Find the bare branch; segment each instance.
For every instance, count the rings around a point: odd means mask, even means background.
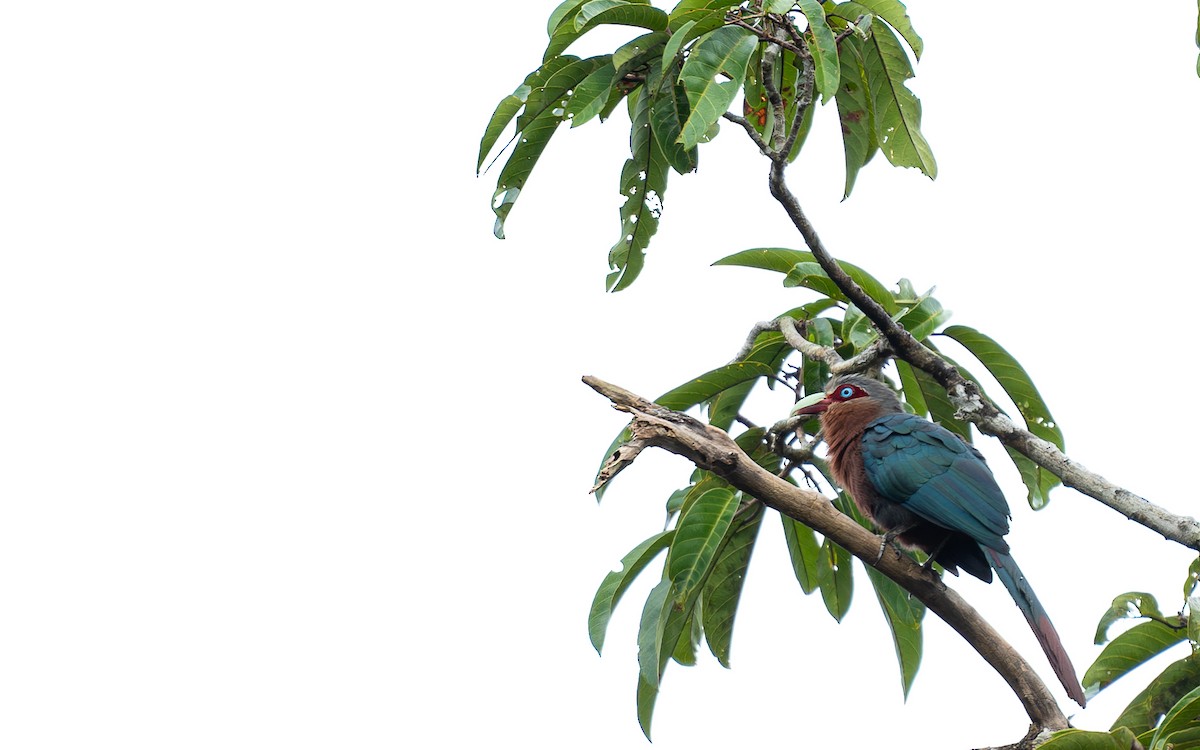
[[[697,466],[717,474],[748,495],[818,531],[899,584],[960,634],[1010,686],[1036,728],[1058,730],[1069,724],[1047,688],[1028,663],[974,609],[935,575],[889,545],[880,557],[880,539],[835,508],[822,494],[797,487],[764,469],[742,451],[727,433],[686,415],[668,410],[598,378],[584,377],[584,382],[611,401],[615,408],[632,414],[631,433],[642,447],[655,446],[685,457]],[[623,466],[628,464],[627,457],[613,457]]]
[[[729,112],[722,113],[723,118],[740,126],[744,129],[763,155],[770,156],[770,147],[748,120],[742,117]]]

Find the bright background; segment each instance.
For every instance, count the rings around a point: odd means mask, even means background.
[[[617,609],[603,659],[587,644],[586,615],[595,586],[626,550],[661,526],[664,499],[687,479],[688,464],[668,454],[648,454],[616,481],[601,507],[586,494],[603,451],[624,420],[578,380],[591,373],[650,397],[731,358],[750,327],[805,298],[771,273],[707,265],[745,247],[801,244],[766,192],[766,164],[734,128],[702,152],[700,173],[672,180],[645,273],[629,292],[604,294],[605,253],[617,237],[618,174],[627,149],[625,116],[558,135],[510,217],[506,242],[491,238],[493,176],[473,177],[477,140],[492,109],[539,62],[551,1],[435,5],[244,2],[3,3],[0,18],[0,746],[16,748],[433,748],[516,742],[527,748],[645,748],[634,714],[636,620],[652,574]],[[1071,457],[1177,512],[1194,514],[1193,341],[1200,81],[1195,77],[1195,7],[1165,3],[1132,17],[1126,3],[1096,2],[1085,11],[916,0],[909,7],[927,46],[915,83],[941,173],[936,183],[875,159],[845,203],[835,112],[825,109],[792,181],[829,248],[890,284],[905,274],[956,312],[954,321],[991,333],[1027,366],[1064,429]],[[969,747],[1015,741],[1027,726],[1018,702],[979,658],[933,616],[927,620],[926,659],[906,704],[883,620],[864,580],[841,627],[791,579],[777,522],[767,519],[741,602],[729,672],[707,656],[696,669],[670,668],[655,716],[655,747]],[[1146,589],[1174,610],[1190,554],[1086,498],[1062,489],[1043,513],[1029,511],[1011,465],[992,460],[1014,508],[1012,548],[1047,604],[1081,673],[1097,654],[1092,631],[1114,594]],[[1029,630],[1001,587],[952,581],[1053,682]],[[1076,714],[1077,725],[1102,730],[1150,675],[1141,672]],[[787,399],[771,393],[755,405],[762,422],[785,413]],[[578,48],[593,55],[630,34],[596,35]]]

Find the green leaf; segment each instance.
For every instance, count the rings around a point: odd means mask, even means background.
[[[664,629],[669,611],[672,605],[672,588],[670,580],[664,579],[653,588],[646,600],[641,618],[638,636],[638,657],[641,679],[654,688],[658,688],[660,675],[660,656],[663,650],[664,638]]]
[[[787,516],[780,514],[789,553],[794,573],[804,593],[811,594],[819,585],[819,565],[822,549],[812,529]]]
[[[832,298],[849,304],[849,299],[845,295],[814,260],[810,262],[800,262],[789,271],[784,281],[784,287],[804,286]],[[893,295],[875,278],[858,267],[839,261],[839,265],[867,294],[891,314],[897,311]]]
[[[903,37],[913,51],[917,61],[921,57],[923,50],[923,42],[913,27],[904,5],[898,0],[856,0],[854,4],[868,9],[874,14],[883,19]],[[856,13],[855,18],[862,14]]]
[[[749,30],[733,26],[726,26],[709,33],[694,46],[682,69],[680,79],[686,87],[691,111],[680,137],[680,142],[689,149],[700,143],[710,128],[727,110],[744,82],[748,60],[758,41]],[[723,81],[716,80],[723,74],[730,79]]]
[[[1188,573],[1183,586],[1184,599],[1190,597],[1200,581],[1200,557],[1196,558],[1189,567]]]
[[[647,75],[646,82],[648,90],[656,91],[658,87],[657,76],[662,72],[660,67],[662,52],[670,36],[664,31],[655,31],[637,37],[624,44],[613,53],[613,63],[616,67],[618,78],[639,71],[647,72],[648,65],[654,72]]]
[[[676,5],[669,15],[669,29],[679,29],[689,22],[696,22],[696,37],[723,26],[726,11],[739,4],[728,0],[684,0]]]
[[[1184,640],[1186,634],[1182,628],[1172,628],[1156,620],[1150,620],[1138,624],[1114,638],[1103,650],[1097,659],[1087,670],[1082,680],[1085,696],[1091,698],[1118,679],[1168,648]]]
[[[686,149],[678,141],[684,121],[689,117],[689,105],[686,92],[681,84],[668,85],[655,93],[650,105],[650,119],[653,134],[659,147],[674,170],[681,175],[696,170],[698,163],[698,148]]]
[[[669,546],[674,536],[674,530],[668,530],[650,537],[637,546],[622,558],[619,569],[612,571],[606,575],[596,593],[589,613],[588,624],[590,641],[599,654],[602,650],[608,625],[617,604],[631,583],[653,559]]]
[[[913,307],[896,320],[905,327],[916,340],[923,341],[951,317],[951,313],[943,308],[939,301],[929,296],[925,296]]]
[[[1099,645],[1108,641],[1107,632],[1111,625],[1120,620],[1133,617],[1145,617],[1162,618],[1162,614],[1154,596],[1144,592],[1128,592],[1115,597],[1110,607],[1100,619],[1093,643]]]
[[[825,10],[819,0],[798,0],[799,5],[808,22],[809,30],[813,39],[808,45],[813,60],[816,90],[820,93],[823,102],[827,102],[838,90],[839,80],[839,59],[836,40],[832,31],[827,23]],[[794,3],[788,2],[788,8]]]
[[[579,8],[591,0],[565,0],[550,14],[547,25],[547,35],[552,38],[555,32],[568,18],[573,19]]]
[[[589,31],[599,26],[608,24],[640,27],[655,31],[665,29],[667,16],[664,12],[649,5],[649,0],[591,0],[573,9],[564,12],[551,36],[543,57],[547,61],[560,54]]]
[[[682,635],[678,638],[671,656],[672,660],[684,666],[694,666],[697,661],[697,653],[702,635],[702,630],[700,613],[706,611],[703,598],[698,599],[695,606],[685,622]]]
[[[789,275],[798,263],[815,263],[816,259],[811,252],[784,248],[756,248],[739,252],[716,261],[713,265],[725,265],[751,267],[774,271]],[[893,295],[875,278],[859,267],[843,261],[838,261],[841,267],[862,289],[892,315],[898,310]],[[834,298],[844,302],[849,301],[838,292],[838,296]],[[815,272],[802,274],[811,277]],[[812,267],[806,267],[810,272]]]
[[[743,361],[732,363],[712,370],[669,391],[654,401],[661,406],[678,411],[682,411],[714,397],[719,393],[738,384],[773,374],[775,370],[770,364],[756,361]]]
[[[644,264],[645,250],[658,227],[669,171],[667,159],[651,133],[649,99],[644,87],[629,96],[632,110],[631,148],[632,156],[624,165],[621,176],[621,194],[626,199],[620,209],[621,223],[621,237],[610,250],[608,260],[612,271],[607,278],[608,291],[619,291],[628,287],[638,276]]]
[[[710,424],[728,431],[750,392],[757,383],[758,379],[752,378],[725,389],[709,400],[709,420]],[[749,354],[741,361],[746,362],[758,362],[766,365],[772,374],[779,371],[792,350],[781,334],[774,332],[766,332],[759,335]]]
[[[921,386],[911,365],[901,360],[895,360],[904,395],[904,400],[916,415],[926,417],[929,412]]]
[[[809,394],[822,391],[830,376],[829,365],[823,360],[813,360],[803,358],[803,378],[805,393]],[[835,337],[832,320],[824,317],[813,319],[808,327],[808,339],[823,347],[832,347],[835,342]]]
[[[725,538],[738,507],[738,498],[732,490],[726,487],[713,487],[700,494],[690,506],[684,506],[667,560],[667,575],[673,586],[675,603],[681,606],[704,581],[710,572],[718,549]]]
[[[1087,731],[1072,728],[1056,732],[1046,742],[1039,746],[1039,750],[1130,750],[1136,740],[1136,736],[1126,728],[1115,729],[1110,733]]]
[[[477,177],[483,164],[501,133],[525,103],[531,89],[527,83],[523,83],[510,95],[504,98],[497,106],[485,129],[480,145],[477,163]]]
[[[1148,732],[1157,726],[1160,719],[1181,699],[1200,685],[1200,656],[1192,655],[1169,665],[1137,696],[1131,702],[1113,724],[1113,728],[1126,727],[1136,733]]]
[[[637,713],[640,728],[648,741],[652,738],[650,733],[652,718],[657,696],[659,691],[657,685],[651,685],[646,682],[639,671],[636,699]]]
[[[789,12],[798,0],[770,0],[765,5],[764,12],[768,13],[781,14]],[[805,0],[800,0],[802,7]],[[822,11],[822,21],[824,15]]]
[[[1200,688],[1196,688],[1181,698],[1165,715],[1146,750],[1183,750],[1184,742],[1200,740],[1200,734],[1195,733],[1198,728],[1196,724],[1200,717]]]
[[[602,65],[586,77],[574,90],[566,106],[566,116],[571,122],[571,128],[580,126],[600,114],[610,97],[616,81],[616,70],[610,61],[606,64]]]
[[[925,611],[925,606],[897,584],[874,568],[867,566],[866,570],[891,632],[901,675],[903,695],[907,698],[920,664],[923,649],[921,624]]]
[[[850,195],[859,170],[868,163],[878,149],[869,89],[863,59],[863,40],[851,37],[843,40],[840,49],[840,72],[839,85],[835,98],[842,130],[846,174],[843,199]]]
[[[721,550],[710,576],[705,584],[701,598],[703,605],[703,628],[710,650],[722,665],[728,668],[733,626],[746,574],[764,514],[762,504],[757,504],[749,517],[740,523]]]
[[[691,32],[697,25],[695,20],[689,20],[672,33],[668,41],[664,47],[662,59],[662,67],[664,71],[671,69],[683,46],[699,35],[692,36]]]
[[[1039,437],[1052,443],[1062,450],[1064,445],[1063,435],[1028,374],[1017,360],[992,339],[972,328],[957,325],[948,327],[942,332],[959,343],[981,362],[997,381],[1016,406],[1030,432]],[[1015,458],[1028,490],[1031,504],[1035,509],[1044,505],[1051,490],[1062,482],[1057,476],[1021,456],[1022,461]],[[1009,449],[1010,457],[1016,452]]]
[[[521,115],[517,118],[518,142],[498,177],[496,190],[493,197],[493,210],[497,217],[494,232],[497,237],[504,239],[503,224],[533,169],[557,127],[564,119],[568,92],[597,68],[607,63],[605,55],[582,60],[570,57],[555,58],[533,74],[532,79],[537,85],[532,86]],[[510,106],[502,101],[506,115]],[[488,127],[490,133],[494,127],[491,122]]]
[[[929,375],[923,371],[913,369],[913,374],[918,384],[927,409],[929,419],[954,432],[968,442],[972,442],[972,437],[969,424],[955,417],[956,409],[950,401],[945,390]]]
[[[826,538],[822,545],[818,561],[818,583],[827,611],[840,623],[850,607],[853,591],[851,556],[846,550]]]
[[[918,168],[932,179],[936,177],[937,167],[932,151],[920,131],[921,113],[920,102],[907,87],[906,81],[914,76],[906,54],[893,34],[886,26],[874,25],[869,39],[862,45],[863,61],[871,99],[876,141],[887,159],[895,166]]]

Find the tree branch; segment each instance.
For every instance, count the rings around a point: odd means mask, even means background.
[[[610,401],[616,409],[632,414],[630,445],[638,445],[635,454],[616,452],[606,463],[601,482],[629,464],[643,448],[654,446],[685,457],[699,467],[716,473],[738,489],[820,533],[896,582],[959,633],[1010,686],[1037,730],[1061,730],[1069,724],[1047,688],[1028,663],[978,613],[938,577],[889,544],[880,556],[881,537],[872,534],[835,508],[827,498],[817,492],[801,489],[764,469],[740,449],[726,432],[681,413],[670,410],[590,375],[582,380]]]
[[[821,267],[842,292],[868,317],[897,356],[928,373],[945,389],[961,417],[973,423],[984,433],[993,436],[1059,477],[1065,485],[1076,489],[1168,539],[1200,551],[1200,523],[1193,518],[1174,514],[1115,484],[1064,455],[1056,446],[1019,427],[986,398],[975,384],[962,376],[954,366],[920,343],[849,277],[825,247],[785,180],[786,158],[773,157],[769,181],[771,193],[783,207]]]

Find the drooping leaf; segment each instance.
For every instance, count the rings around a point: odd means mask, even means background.
[[[915,58],[919,61],[923,52],[923,41],[914,28],[903,4],[897,0],[856,0],[859,4],[867,7],[876,15],[885,21],[903,37],[913,51]]]
[[[958,419],[955,415],[956,409],[950,401],[946,392],[930,375],[920,370],[913,370],[914,377],[918,385],[928,411],[929,419],[954,432],[967,441],[971,443],[972,435],[968,423]]]
[[[803,381],[805,393],[809,394],[819,392],[823,390],[830,377],[830,371],[828,363],[821,359],[813,360],[806,358],[803,361]],[[833,323],[829,318],[820,317],[812,320],[808,326],[808,340],[821,346],[829,348],[834,346],[835,338]]]
[[[834,619],[840,622],[848,611],[853,594],[852,557],[846,550],[826,538],[822,544],[818,561],[818,584],[827,610]]]
[[[610,61],[606,64],[602,65],[586,77],[574,90],[566,106],[566,117],[570,119],[572,128],[580,126],[600,114],[610,97],[616,81],[616,70]]]
[[[721,550],[703,590],[701,598],[703,605],[703,628],[710,650],[722,665],[728,668],[733,626],[746,574],[764,514],[762,504],[757,504],[749,517],[741,522]]]
[[[784,532],[794,573],[804,593],[809,594],[816,590],[819,584],[819,561],[822,551],[821,546],[812,529],[789,517],[781,514]]]
[[[1088,668],[1082,680],[1085,696],[1091,698],[1118,679],[1168,648],[1184,640],[1185,632],[1182,627],[1172,628],[1154,619],[1137,624],[1108,643],[1094,663]]]
[[[641,677],[649,686],[657,688],[661,674],[659,661],[664,642],[664,629],[669,611],[672,606],[672,588],[670,580],[664,578],[650,592],[644,606],[638,633],[638,658]]]
[[[1095,634],[1094,643],[1099,646],[1108,640],[1107,632],[1111,625],[1120,620],[1133,617],[1145,617],[1162,618],[1162,614],[1154,596],[1145,592],[1127,592],[1114,598],[1112,604],[1100,620]]]
[[[1143,691],[1136,696],[1113,723],[1113,728],[1126,727],[1138,734],[1149,731],[1156,727],[1160,719],[1181,699],[1200,685],[1200,655],[1192,655],[1168,665]]]
[[[790,276],[793,268],[802,263],[815,263],[816,259],[811,252],[784,248],[756,248],[736,253],[716,261],[713,265],[727,265],[751,267],[775,271]],[[894,296],[875,278],[859,267],[843,261],[838,261],[841,267],[862,289],[892,315],[897,311]],[[807,273],[797,274],[795,281],[801,276],[813,277],[817,273],[806,265]],[[839,292],[835,299],[847,301]]]
[[[651,102],[650,118],[653,135],[671,167],[680,175],[696,170],[698,163],[698,148],[686,149],[677,141],[689,113],[689,106],[686,92],[682,85],[666,83],[656,92]]]
[[[840,71],[839,85],[835,99],[841,124],[845,162],[845,183],[843,199],[850,195],[859,170],[868,163],[878,148],[876,140],[870,93],[867,81],[862,52],[864,41],[853,36],[842,41],[839,49]]]
[[[738,506],[737,494],[728,487],[713,487],[699,495],[691,505],[685,505],[680,518],[667,560],[667,575],[672,583],[674,601],[680,607],[704,581],[709,574],[717,552],[725,538]]]
[[[494,232],[498,238],[504,238],[503,225],[533,169],[557,127],[564,119],[568,92],[597,68],[607,63],[607,56],[600,56],[582,60],[568,56],[557,58],[547,63],[532,78],[537,85],[531,86],[523,111],[517,118],[518,142],[500,174],[493,200],[493,210],[497,217]],[[511,103],[501,103],[507,113]]]
[[[669,546],[674,536],[674,530],[669,530],[651,536],[633,549],[621,559],[620,568],[612,571],[606,575],[596,593],[589,613],[588,624],[590,640],[597,652],[601,654],[608,625],[614,609],[631,583],[653,559]]]
[[[808,44],[814,67],[816,89],[825,103],[838,91],[840,68],[837,46],[834,35],[827,22],[825,10],[819,0],[796,0],[808,22],[809,32],[813,39]],[[794,3],[788,2],[789,8]]]
[[[1183,592],[1184,598],[1189,598],[1192,594],[1200,580],[1200,557],[1199,557],[1191,563],[1183,587]]]
[[[897,360],[896,364],[904,395],[904,401],[911,409],[914,414],[925,418],[929,412],[921,386],[911,365],[901,360]]]
[[[925,606],[897,584],[874,568],[867,565],[866,570],[892,635],[901,676],[903,694],[907,698],[920,664],[923,648],[921,624],[925,611]]]
[[[632,112],[631,147],[632,156],[624,165],[621,176],[621,193],[625,200],[620,208],[621,224],[621,237],[610,250],[608,261],[612,271],[607,278],[608,291],[619,291],[628,287],[638,276],[644,264],[645,250],[657,229],[667,183],[669,168],[666,158],[652,134],[649,113],[649,97],[644,87],[629,95]]]
[[[680,136],[680,142],[689,150],[701,142],[710,128],[728,109],[741,86],[746,74],[746,67],[757,40],[749,30],[734,26],[724,26],[702,37],[692,49],[683,67],[680,78],[687,91],[690,107],[690,114]],[[722,75],[727,76],[729,80],[719,80]]]
[[[932,179],[936,177],[937,169],[933,153],[920,130],[921,108],[919,100],[907,87],[906,81],[914,75],[906,54],[897,39],[887,26],[877,24],[872,27],[872,32],[862,47],[862,57],[871,99],[876,144],[894,166],[918,168]]]
[[[686,619],[681,637],[677,641],[671,655],[672,660],[684,666],[695,666],[697,659],[697,653],[703,633],[700,614],[706,611],[704,600],[702,596],[696,603],[692,611]]]
[[[531,89],[529,83],[523,83],[510,95],[504,98],[497,106],[485,129],[480,145],[477,163],[477,176],[480,171],[487,156],[503,131],[524,105]]]
[[[972,328],[957,325],[947,327],[942,333],[954,339],[978,359],[993,376],[1016,406],[1030,432],[1039,437],[1052,443],[1062,450],[1064,445],[1063,435],[1028,374],[1017,360],[992,339]],[[1017,466],[1028,489],[1031,506],[1038,509],[1048,501],[1050,491],[1062,483],[1058,477],[1012,449],[1007,449]]]
[[[1055,732],[1049,740],[1039,746],[1040,750],[1129,750],[1133,747],[1136,740],[1134,733],[1123,727],[1114,730],[1110,733],[1080,730],[1072,728]]]

